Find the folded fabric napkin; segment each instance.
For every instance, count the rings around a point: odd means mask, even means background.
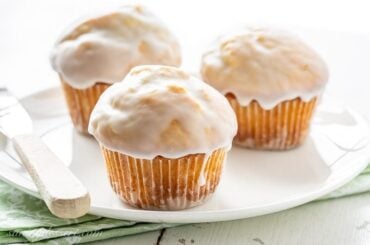
[[[48,210],[42,201],[26,194],[0,181],[0,244],[9,243],[19,243],[54,244],[69,244],[84,243],[146,232],[181,225],[179,224],[165,224],[145,223],[105,218],[92,215],[87,215],[81,218],[65,220],[54,217]],[[370,164],[361,174],[348,184],[337,190],[317,200],[323,200],[361,193],[370,191]]]

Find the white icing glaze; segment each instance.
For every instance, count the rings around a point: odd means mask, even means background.
[[[219,148],[225,148],[230,149],[232,140],[236,133],[237,127],[236,117],[226,98],[213,88],[207,84],[177,68],[173,67],[153,65],[149,66],[139,66],[132,69],[122,82],[114,84],[103,93],[91,115],[89,127],[89,131],[102,144],[108,148],[137,158],[152,159],[157,156],[161,156],[169,158],[178,158],[191,154],[204,153],[208,154]]]
[[[81,89],[90,87],[99,82],[109,83],[109,84],[121,81],[130,69],[136,65],[155,64],[179,66],[181,62],[181,57],[179,45],[176,39],[160,20],[145,8],[141,6],[132,6],[128,5],[108,12],[87,18],[76,23],[69,28],[61,37],[57,42],[51,54],[51,62],[53,67],[64,79],[68,83],[73,87]]]
[[[266,27],[248,27],[225,36],[218,39],[213,47],[203,55],[201,71],[203,79],[224,94],[231,93],[235,95],[241,105],[246,106],[254,99],[265,109],[270,109],[283,101],[298,98],[307,101],[321,94],[328,79],[328,70],[324,61],[309,47],[305,44],[297,37],[277,29]]]

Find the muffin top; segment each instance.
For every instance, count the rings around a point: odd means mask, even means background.
[[[137,65],[153,64],[157,64],[177,66],[181,64],[180,50],[179,45],[176,39],[160,20],[145,8],[138,5],[132,6],[128,5],[119,8],[112,11],[85,18],[71,26],[60,38],[55,45],[51,54],[51,62],[53,67],[63,78],[68,83],[73,87],[81,89],[90,87],[98,82],[111,83],[121,81],[131,68]]]
[[[111,150],[139,158],[152,159],[157,156],[161,156],[169,158],[177,158],[192,154],[204,153],[209,154],[213,151],[220,148],[230,148],[232,140],[236,133],[237,125],[235,114],[225,97],[209,85],[175,67],[150,65],[134,67],[128,74],[122,82],[116,83],[107,89],[100,98],[91,115],[89,126],[89,131],[102,145]]]
[[[246,27],[239,31],[219,38],[213,48],[203,55],[201,71],[203,79],[224,94],[231,93],[235,95],[241,105],[247,106],[252,100],[256,100],[260,105],[266,109],[270,109],[282,101],[292,99],[299,97],[304,100],[307,101],[321,93],[328,79],[328,70],[326,65],[319,55],[304,43],[297,37],[283,31],[269,27]]]

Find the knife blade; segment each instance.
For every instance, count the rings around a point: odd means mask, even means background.
[[[47,146],[39,137],[32,132],[32,119],[16,98],[8,91],[6,87],[0,87],[0,133],[4,135],[12,144],[36,186],[42,198],[51,212],[56,216],[62,218],[76,218],[84,215],[89,211],[90,205],[90,197],[88,191],[66,166]]]
[[[20,104],[15,97],[11,95],[5,87],[0,87],[0,129],[4,135],[8,137],[8,138],[12,138],[16,135],[23,134],[28,134],[32,133],[32,121],[30,117],[23,107]]]

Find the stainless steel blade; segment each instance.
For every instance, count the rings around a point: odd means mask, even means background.
[[[9,92],[5,87],[0,87],[0,132],[10,139],[17,135],[27,134],[32,133],[32,121],[30,117],[26,111],[21,105],[17,99],[12,95]]]

